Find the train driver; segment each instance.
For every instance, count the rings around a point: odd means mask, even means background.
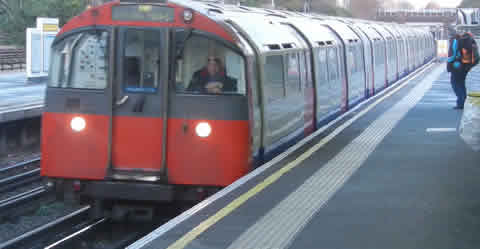
[[[222,61],[218,58],[212,56],[208,56],[207,65],[193,74],[191,82],[188,87],[187,91],[204,93],[217,94],[228,92],[237,92],[236,80],[226,75],[226,71],[223,66]]]

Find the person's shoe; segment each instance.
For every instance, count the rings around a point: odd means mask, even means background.
[[[456,107],[453,107],[453,109],[463,109],[463,107],[458,106],[454,106]]]

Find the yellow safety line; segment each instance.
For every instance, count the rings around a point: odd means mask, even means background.
[[[168,249],[183,249],[192,241],[209,228],[226,216],[235,210],[248,200],[279,179],[284,174],[288,172],[309,157],[319,149],[334,138],[335,136],[349,126],[355,121],[364,115],[385,99],[389,97],[407,85],[406,83],[419,76],[421,72],[406,81],[398,87],[377,100],[368,107],[346,122],[337,128],[329,135],[321,140],[315,145],[297,158],[268,177],[247,192],[243,194],[213,215],[208,218],[167,248]],[[426,67],[422,72],[427,69]]]

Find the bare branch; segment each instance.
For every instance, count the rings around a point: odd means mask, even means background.
[[[13,18],[12,10],[11,9],[7,1],[8,0],[0,0],[0,10],[4,11],[3,12],[7,14],[9,19]]]

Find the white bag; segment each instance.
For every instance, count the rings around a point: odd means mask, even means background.
[[[460,137],[475,151],[480,151],[480,92],[473,93],[469,93],[465,102],[464,108],[460,125],[459,129]]]

